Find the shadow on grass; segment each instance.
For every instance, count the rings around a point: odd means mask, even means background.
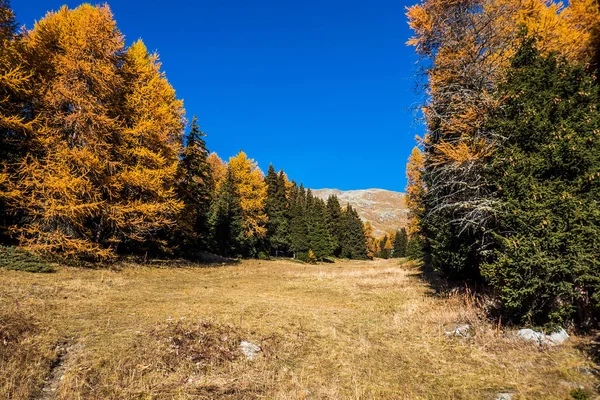
[[[227,266],[240,265],[241,259],[225,257],[210,253],[202,252],[197,252],[192,254],[187,254],[183,257],[177,258],[153,258],[145,260],[139,263],[146,265],[159,268],[215,268]]]

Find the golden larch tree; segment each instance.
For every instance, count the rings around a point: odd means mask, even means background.
[[[425,165],[425,157],[418,147],[414,147],[408,160],[406,170],[407,182],[405,202],[409,212],[409,217],[407,231],[409,235],[413,235],[419,231],[419,216],[424,212],[423,200],[426,190],[422,175]]]
[[[267,195],[267,186],[264,180],[264,175],[254,160],[248,158],[244,152],[239,152],[236,156],[231,157],[228,164],[233,176],[235,187],[240,198],[240,204],[242,212],[242,220],[243,230],[246,238],[253,240],[263,238],[266,234],[266,228],[267,216],[265,211]]]
[[[207,160],[210,166],[213,179],[214,182],[213,195],[217,192],[221,184],[226,177],[227,173],[227,166],[225,162],[220,158],[216,152],[212,152],[208,157]]]
[[[176,196],[174,188],[178,163],[178,157],[182,149],[182,132],[185,124],[183,102],[176,97],[175,91],[167,80],[159,62],[157,54],[149,54],[143,42],[139,39],[127,51],[122,68],[124,96],[122,113],[123,123],[119,143],[114,147],[113,152],[117,170],[111,175],[108,185],[111,195],[107,206],[105,222],[110,229],[109,241],[125,245],[129,244],[137,248],[153,245],[165,250],[165,233],[175,225],[177,215],[184,205]]]
[[[49,13],[25,34],[23,41],[24,59],[32,67],[33,113],[38,121],[30,152],[24,159],[10,184],[9,191],[15,192],[13,207],[24,215],[24,220],[12,229],[25,247],[44,252],[61,252],[65,257],[78,256],[96,259],[110,257],[111,251],[99,245],[102,234],[102,212],[109,194],[109,174],[117,167],[111,154],[113,143],[119,143],[120,129],[116,97],[122,84],[118,66],[124,50],[123,39],[107,6],[96,7],[83,5],[73,10],[63,7],[58,11]]]

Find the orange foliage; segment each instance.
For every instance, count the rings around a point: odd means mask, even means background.
[[[212,152],[207,158],[207,161],[210,166],[212,175],[214,182],[214,189],[213,196],[217,192],[225,178],[227,174],[227,166],[225,162],[220,158],[216,152]]]
[[[113,231],[111,238],[112,242],[132,241],[147,245],[151,242],[163,247],[166,243],[157,241],[158,233],[175,225],[176,216],[183,206],[182,202],[175,195],[174,184],[181,147],[184,118],[183,102],[177,99],[174,90],[160,70],[157,54],[150,55],[141,40],[135,43],[128,49],[123,66],[124,84],[126,90],[123,113],[127,124],[122,131],[122,141],[116,150],[119,154],[120,166],[111,177],[109,188],[113,194],[106,213],[107,221]]]
[[[161,71],[156,56],[150,56],[140,41],[127,50],[108,6],[93,6],[85,4],[73,10],[63,7],[58,11],[49,13],[24,35],[22,42],[22,54],[26,64],[31,67],[31,94],[37,119],[28,144],[30,151],[9,179],[1,178],[9,195],[4,197],[14,212],[24,215],[23,223],[11,229],[23,245],[35,251],[61,254],[65,257],[104,259],[112,257],[117,244],[130,241],[149,243],[154,239],[156,234],[172,225],[179,206],[172,189],[184,120],[182,105]]]
[[[246,237],[263,238],[267,231],[265,226],[267,221],[267,216],[265,211],[267,195],[267,186],[264,180],[264,176],[254,160],[248,158],[244,152],[240,152],[235,157],[231,157],[229,161],[229,169],[232,171],[235,187],[240,197],[240,204],[242,212],[242,222],[244,233]]]
[[[426,192],[426,188],[422,176],[425,165],[425,156],[416,146],[412,151],[407,164],[407,179],[408,181],[406,189],[406,204],[409,211],[409,220],[407,230],[408,234],[411,235],[419,231],[419,216],[424,210],[422,203],[422,200]]]

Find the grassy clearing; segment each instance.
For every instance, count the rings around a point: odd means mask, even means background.
[[[579,372],[584,368],[595,368],[580,349],[587,341],[575,338],[562,348],[541,349],[519,341],[482,319],[470,298],[458,294],[440,297],[418,279],[417,271],[410,264],[400,265],[397,260],[308,265],[284,261],[250,261],[231,266],[163,268],[129,265],[115,271],[58,267],[55,274],[31,274],[0,269],[0,398],[79,399],[163,399],[262,398],[293,399],[493,399],[498,392],[512,392],[515,399],[568,399],[575,384],[590,390],[596,385],[596,377]],[[247,362],[237,348],[242,339],[258,344],[263,350],[259,359]],[[474,326],[474,338],[448,338],[444,333],[462,322]]]

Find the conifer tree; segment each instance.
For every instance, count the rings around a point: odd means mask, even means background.
[[[265,179],[267,187],[267,197],[265,210],[268,218],[267,227],[267,239],[270,251],[274,255],[278,256],[287,253],[289,246],[289,230],[287,190],[286,191],[285,177],[282,170],[278,175],[271,164]]]
[[[391,238],[386,235],[385,235],[380,244],[381,246],[381,253],[380,257],[386,259],[390,258],[391,254],[392,256],[393,244]]]
[[[240,199],[240,205],[242,212],[242,224],[244,232],[243,256],[256,256],[259,245],[265,237],[267,232],[267,216],[265,212],[265,208],[267,197],[267,186],[264,180],[263,174],[254,160],[248,158],[246,154],[240,151],[236,156],[230,158],[228,167],[232,174],[235,186]]]
[[[112,256],[111,243],[107,243],[106,203],[116,195],[111,178],[113,171],[120,166],[121,160],[115,153],[123,139],[120,122],[118,94],[122,92],[122,78],[119,67],[124,55],[123,37],[117,29],[108,6],[95,7],[85,4],[73,10],[63,7],[58,11],[49,13],[26,34],[23,40],[23,55],[31,74],[32,106],[29,111],[37,120],[31,145],[35,150],[24,157],[6,188],[14,201],[11,206],[24,216],[12,229],[23,246],[36,251],[61,254],[66,257],[84,257],[92,259],[102,259]]]
[[[343,223],[342,208],[336,195],[330,195],[327,201],[327,222],[332,243],[332,254],[338,258],[341,254],[342,250],[343,228]]]
[[[221,184],[224,180],[227,174],[227,164],[220,158],[216,152],[213,152],[208,156],[207,161],[210,166],[211,175],[213,180],[212,195],[215,196]]]
[[[406,253],[406,257],[410,259],[416,260],[423,257],[423,248],[424,246],[422,237],[418,234],[415,233],[408,238]]]
[[[34,122],[31,117],[27,115],[26,110],[30,106],[31,88],[31,75],[27,70],[23,63],[22,55],[19,49],[22,39],[17,33],[17,24],[8,0],[0,0],[0,241],[7,237],[7,228],[14,223],[18,210],[14,209],[9,214],[9,204],[18,202],[17,192],[8,191],[11,185],[10,180],[15,178],[16,170],[29,147],[27,138],[32,136]]]
[[[294,257],[300,257],[309,250],[309,245],[306,218],[306,193],[302,184],[298,187],[294,182],[290,192],[290,248],[294,255]]]
[[[176,185],[179,157],[181,153],[184,124],[183,102],[175,97],[175,91],[166,78],[156,54],[150,54],[142,41],[138,40],[127,51],[122,68],[124,100],[121,114],[125,125],[119,141],[112,149],[113,157],[121,162],[109,182],[111,193],[107,201],[105,222],[109,236],[106,241],[118,243],[128,251],[153,250],[169,250],[167,240],[172,234],[184,204],[177,196]]]
[[[406,252],[408,240],[406,229],[402,228],[401,230],[396,231],[395,241],[394,239],[393,246],[392,257],[397,258],[401,258],[406,256]]]
[[[373,228],[370,222],[366,221],[364,224],[365,239],[367,244],[367,257],[372,260],[378,253],[378,249],[377,240],[373,236]]]
[[[197,123],[198,118],[194,117],[191,124],[191,129],[186,138],[186,144],[180,162],[178,172],[178,193],[184,204],[184,208],[179,218],[179,227],[182,231],[184,239],[188,247],[192,246],[206,249],[208,245],[208,217],[214,184],[211,172],[211,167],[207,160],[208,152],[204,138],[205,134],[200,129]]]
[[[356,259],[367,259],[367,246],[364,231],[363,223],[355,210],[354,210],[349,203],[343,211],[343,220],[342,249],[341,256],[345,258]]]
[[[226,176],[219,188],[215,198],[210,208],[209,221],[210,234],[213,248],[218,254],[229,257],[239,255],[245,242],[245,238],[243,224],[242,210],[240,204],[240,197],[237,191],[232,170],[228,168]]]
[[[307,196],[307,205],[306,212],[308,237],[309,245],[317,259],[322,259],[331,255],[332,253],[332,242],[327,223],[326,210],[326,204],[320,199],[313,197],[309,189]]]
[[[496,290],[502,303],[505,316],[516,321],[541,325],[547,323],[561,324],[576,319],[583,324],[600,313],[600,261],[597,254],[600,241],[600,142],[597,135],[600,131],[599,88],[594,77],[584,67],[553,56],[541,56],[534,39],[525,39],[513,62],[498,96],[506,101],[488,122],[487,128],[503,139],[490,161],[489,179],[494,182],[501,205],[497,207],[499,226],[494,235],[498,246],[493,260],[483,265],[482,274]]]

